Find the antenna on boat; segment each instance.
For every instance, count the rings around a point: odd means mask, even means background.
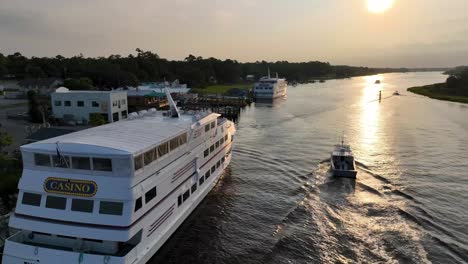
[[[58,165],[62,166],[64,165],[67,167],[65,168],[70,168],[70,167],[66,159],[61,153],[61,151],[59,147],[59,141],[57,141],[56,144],[56,151],[59,164],[55,164]]]
[[[278,72],[276,72],[276,76],[277,80],[279,77],[278,76]]]
[[[179,118],[180,116],[179,110],[178,109],[169,91],[169,89],[165,88],[165,91],[166,95],[170,108],[169,112],[171,117],[175,117]]]
[[[268,78],[272,78],[270,76],[270,68],[268,66]]]

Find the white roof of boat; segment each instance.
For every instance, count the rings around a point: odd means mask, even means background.
[[[63,153],[78,154],[119,155],[138,154],[152,146],[156,145],[181,134],[189,129],[191,125],[195,122],[192,115],[183,115],[179,118],[164,117],[160,114],[153,116],[150,115],[132,120],[121,121],[87,129],[23,146],[20,149],[28,151],[38,151],[55,152],[58,141],[59,148]],[[216,117],[220,115],[215,114]]]
[[[332,153],[333,156],[353,156],[353,153],[349,145],[344,144],[344,145],[339,144],[334,146],[336,147]]]

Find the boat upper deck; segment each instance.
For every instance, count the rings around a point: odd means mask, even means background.
[[[181,115],[180,118],[174,118],[166,117],[159,113],[150,114],[131,120],[127,120],[108,124],[79,131],[65,135],[30,144],[25,145],[21,147],[21,151],[42,152],[56,152],[58,141],[60,150],[72,154],[88,153],[112,155],[127,155],[131,154],[135,155],[153,145],[156,145],[168,139],[189,131],[191,125],[197,122],[193,115]],[[208,122],[217,118],[219,114],[212,114],[205,117]]]
[[[339,144],[337,146],[336,144],[334,151],[332,152],[332,156],[354,156],[352,151],[349,145],[345,145]]]

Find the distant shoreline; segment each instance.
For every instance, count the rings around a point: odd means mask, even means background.
[[[461,103],[468,104],[468,96],[465,96],[455,95],[442,91],[445,87],[445,83],[436,83],[438,84],[434,84],[416,87],[412,87],[407,89],[407,91],[417,94],[429,97],[429,98],[446,101],[457,102]]]

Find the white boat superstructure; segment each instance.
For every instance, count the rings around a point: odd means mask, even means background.
[[[274,99],[286,96],[287,94],[287,83],[286,79],[275,77],[277,78],[273,78],[268,75],[268,77],[262,77],[254,86],[254,97],[257,99]]]
[[[233,141],[236,130],[234,124],[215,113],[184,115],[174,111],[168,116],[156,111],[143,112],[131,115],[132,120],[121,121],[26,145],[21,147],[24,169],[20,180],[17,206],[9,221],[10,227],[21,230],[6,240],[3,255],[3,264],[98,263],[145,263],[159,249],[211,190],[230,161]]]
[[[357,174],[356,166],[354,157],[353,153],[349,144],[345,144],[343,139],[341,144],[335,145],[335,149],[331,154],[331,169],[333,176],[342,177],[346,177],[355,178]]]

